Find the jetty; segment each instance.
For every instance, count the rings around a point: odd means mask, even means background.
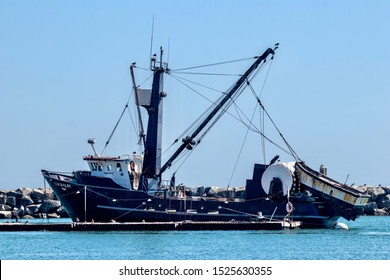
[[[180,231],[213,230],[274,230],[297,229],[301,225],[301,221],[273,221],[265,220],[263,221],[248,221],[212,222],[187,221],[173,222],[127,222],[123,223],[113,222],[106,223],[90,222],[76,222],[62,223],[50,222],[34,223],[24,222],[26,223],[14,222],[0,223],[0,232],[11,231],[173,231],[171,230]]]

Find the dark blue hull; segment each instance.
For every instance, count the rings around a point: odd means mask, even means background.
[[[99,186],[79,184],[72,176],[55,175],[43,172],[44,176],[68,213],[73,221],[84,221],[107,222],[111,221],[124,222],[161,222],[190,220],[195,221],[247,221],[258,220],[261,212],[263,218],[280,220],[284,219],[288,214],[286,207],[287,201],[272,201],[262,198],[249,200],[239,199],[223,199],[195,196],[177,197],[179,196],[168,197],[162,193],[156,196],[152,196],[143,191],[129,190],[111,183],[104,186]],[[293,220],[302,221],[302,228],[326,228],[333,227],[339,217],[329,204],[319,201],[295,201],[291,199],[293,206],[293,211],[290,216]]]

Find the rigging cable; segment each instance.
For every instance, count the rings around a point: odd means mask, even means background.
[[[249,126],[246,131],[246,133],[238,155],[236,161],[230,178],[228,184],[228,188],[229,188],[234,175],[240,158],[248,135],[250,130],[249,131]],[[256,109],[256,107],[254,112],[255,114]],[[252,117],[252,119],[254,115],[253,113]]]
[[[229,181],[228,184],[228,188],[229,188],[236,170],[237,166],[247,139],[250,130],[250,126],[248,124],[247,129],[247,130],[245,135],[238,155]],[[263,92],[265,85],[267,81],[268,75],[270,71],[272,64],[272,59],[271,62],[268,68],[268,70],[261,89],[259,96],[261,96]],[[252,114],[250,121],[250,123],[251,125],[253,120],[258,107],[258,104],[256,103],[255,107]],[[265,156],[264,147],[263,150],[263,155],[265,161]],[[250,83],[248,79],[246,82],[249,87]],[[237,106],[235,102],[234,104],[237,111]],[[254,76],[256,76],[258,72],[256,72]],[[264,133],[262,130],[262,135],[264,135]],[[261,137],[263,141],[264,138],[265,137]]]
[[[267,162],[266,157],[266,153],[265,151],[266,147],[265,143],[266,145],[264,134],[265,136],[265,115],[264,111],[260,106],[259,113],[260,131],[261,131],[260,136],[261,134],[261,143],[263,154],[263,163],[266,164]]]
[[[107,140],[103,149],[101,153],[102,154],[104,153],[114,134],[127,108],[131,121],[133,125],[134,131],[137,131],[137,129],[134,122],[133,117],[131,114],[129,107],[129,103],[134,92],[134,94],[136,94],[134,88],[133,86],[133,89],[121,114],[115,126]],[[143,84],[148,81],[152,76],[153,78],[153,74],[151,75],[150,75],[140,84]],[[150,71],[149,69],[144,68],[137,66],[134,65],[134,68]],[[136,104],[133,105],[136,106]],[[141,137],[140,140],[141,142]]]
[[[206,129],[196,142],[195,146],[200,142],[215,124],[222,116],[226,112],[247,126],[248,129],[247,134],[249,133],[249,130],[259,133],[262,137],[263,147],[263,156],[265,161],[265,139],[282,150],[291,155],[298,158],[297,154],[294,151],[284,138],[278,129],[276,128],[284,141],[287,145],[290,151],[290,153],[264,135],[264,114],[265,112],[270,119],[270,117],[265,110],[256,94],[255,95],[258,101],[263,114],[263,119],[260,130],[255,127],[252,122],[254,114],[250,120],[246,117],[249,121],[249,124],[246,124],[241,118],[239,112],[237,117],[226,111],[233,103],[238,111],[238,108],[235,103],[235,99],[242,93],[247,86],[254,92],[253,88],[250,83],[261,70],[265,67],[266,63],[265,62],[247,81],[247,85],[244,84],[237,89],[238,93],[225,104],[221,109],[220,113],[216,115],[214,120],[210,123]],[[218,102],[213,102],[196,90],[181,80],[193,83],[194,82],[172,75],[171,71],[172,72],[197,68],[222,64],[224,63],[214,63],[216,64],[211,64],[200,66],[191,67],[168,71],[167,73],[176,80],[195,92],[199,95],[207,100],[213,104],[207,109],[205,113],[198,118],[182,135],[183,136],[194,127],[196,123],[199,123],[201,119],[205,116],[206,112],[211,111]],[[266,77],[259,96],[261,96],[272,64],[272,59],[271,64],[267,72]],[[171,146],[178,142],[179,136]],[[196,83],[196,84],[200,86],[207,87],[206,86]],[[219,99],[224,98],[223,94]],[[184,160],[184,161],[188,158],[188,154]],[[221,93],[226,94],[225,91]],[[230,61],[233,62],[240,60]],[[244,116],[246,115],[241,111]],[[182,166],[183,162],[178,169]],[[273,123],[275,127],[277,126]],[[254,112],[255,114],[256,108]],[[208,88],[214,90],[214,89]]]
[[[195,145],[196,145],[201,142],[201,141],[211,129],[220,118],[225,114],[232,104],[235,104],[235,99],[237,99],[245,89],[246,88],[245,84],[242,84],[237,90],[237,94],[227,102],[226,103],[221,110],[216,116],[215,118],[208,126],[201,136],[197,140]],[[250,126],[248,126],[248,129],[245,137],[244,142],[241,148],[239,156],[240,157],[242,150],[248,134]],[[230,183],[233,177],[236,168],[238,163],[238,158],[235,165],[232,176],[231,177],[228,185],[230,185]],[[260,67],[251,78],[252,80],[254,77],[263,67]],[[213,105],[218,104],[218,102],[216,102],[212,104],[212,105],[209,109],[209,110],[213,109]],[[252,116],[252,118],[251,123],[252,121],[254,116],[255,110]],[[224,98],[223,94],[219,99]],[[186,159],[187,159],[189,155],[188,155]]]
[[[293,156],[290,151],[287,150],[272,140],[266,136],[263,132],[256,128],[256,129],[252,127],[253,125],[253,123],[247,124],[241,119],[238,118],[240,117],[235,117],[234,115],[234,118],[250,129],[252,132],[260,134],[261,136],[271,144],[283,151],[287,154]],[[244,117],[249,120],[238,106],[235,106],[236,110],[239,110]],[[263,122],[264,124],[264,120],[263,119]],[[262,118],[264,119],[264,117]],[[228,113],[229,115],[229,112]]]
[[[248,85],[252,92],[254,94],[257,101],[275,128],[286,145],[288,149],[289,149],[291,154],[295,159],[297,161],[301,161],[301,160],[297,154],[290,145],[284,137],[283,135],[271,117],[265,109],[263,105],[260,100],[255,93],[255,92],[250,83],[249,85]]]
[[[139,129],[137,130],[133,117],[131,114],[131,112],[129,108],[129,107],[128,105],[127,110],[128,111],[130,118],[131,122],[133,126],[134,131],[139,131]],[[139,138],[139,140],[138,144],[141,145],[141,140],[143,139]]]
[[[154,31],[154,24],[155,20],[154,15],[153,13],[152,24],[151,36],[150,51],[150,59],[152,56],[153,43]]]
[[[174,162],[178,162],[183,158],[184,158],[183,160],[177,168],[173,174],[176,174],[186,161],[189,157],[191,154],[193,150],[187,150],[187,151],[183,153],[183,155],[178,157]],[[173,162],[172,165],[174,164]]]
[[[163,154],[165,153],[178,142],[180,138],[184,137],[195,125],[195,124],[200,122],[201,118],[209,111],[211,110],[211,108],[217,104],[219,99],[224,97],[221,95],[215,102],[211,100],[201,93],[186,83],[187,82],[215,91],[220,93],[225,94],[225,92],[218,90],[209,87],[187,79],[173,75],[169,71],[168,75],[191,90],[211,103],[211,107],[207,110],[196,120],[178,137],[174,141],[169,148],[165,150]],[[238,108],[234,102],[238,117],[229,112],[224,110],[225,112],[238,121],[244,124],[249,129],[253,132],[260,134],[264,140],[263,146],[265,146],[265,139],[270,143],[286,153],[291,155],[291,153],[279,145],[269,138],[264,134],[264,128],[262,131],[256,128],[254,125],[239,107]],[[250,122],[247,125],[241,117],[240,118],[240,113],[238,113],[239,110],[244,117]],[[259,73],[260,69],[258,69],[255,73],[250,80],[252,80]],[[266,78],[268,74],[271,71],[269,67]],[[270,65],[272,65],[272,60]],[[263,92],[264,85],[262,89]],[[205,137],[203,135],[201,138]],[[264,127],[264,121],[263,124]]]
[[[257,55],[256,57],[252,57],[239,59],[229,61],[213,63],[212,64],[208,64],[196,66],[183,68],[171,70],[172,71],[176,72],[177,71],[187,70],[199,68],[214,66],[219,65],[225,64],[238,62],[247,60],[256,59],[259,57]]]
[[[116,124],[107,141],[106,142],[106,143],[101,153],[102,154],[103,154],[106,148],[111,140],[112,137],[117,128],[117,127],[119,124],[128,106],[128,102],[125,106],[125,107],[122,112]]]
[[[242,76],[241,74],[237,74],[221,73],[213,73],[197,72],[175,72],[175,74],[181,74],[198,75],[202,75],[219,76],[234,76],[238,77]]]
[[[195,89],[184,82],[183,81],[189,82],[194,84],[208,89],[220,93],[225,94],[226,92],[215,89],[201,84],[181,77],[178,77],[174,75],[168,73],[170,76],[185,86],[199,95],[212,104],[211,106],[216,106],[221,98],[223,98],[223,95],[220,97],[215,101],[213,101],[208,98]],[[195,120],[193,124],[185,131],[177,138],[179,138],[183,137],[199,120],[202,116],[211,110],[211,108],[210,108],[204,112],[199,118],[199,119]],[[237,120],[245,124],[243,120],[239,117],[237,117],[229,112],[225,112]],[[259,132],[253,127],[250,129],[254,132]]]
[[[233,104],[236,110],[237,115],[236,119],[239,121],[249,129],[253,132],[261,134],[263,137],[261,129],[260,130],[256,128],[257,127],[253,124],[252,119],[250,120],[235,102]],[[257,69],[255,73],[250,80],[251,81],[255,78],[260,71],[260,69]],[[249,123],[248,124],[242,119],[241,115],[244,116]],[[267,75],[263,83],[264,84],[266,82],[268,75]],[[264,88],[264,85],[263,86],[260,94],[260,96]],[[269,66],[268,73],[269,73],[270,68]],[[271,62],[270,67],[272,64],[272,59]],[[247,82],[249,82],[248,79]]]
[[[179,141],[179,139],[185,136],[195,125],[201,121],[201,120],[206,114],[208,112],[214,108],[220,99],[224,97],[225,92],[220,91],[206,86],[183,78],[182,77],[178,77],[169,72],[166,73],[177,81],[196,93],[211,103],[211,106],[196,120],[178,137],[174,141],[168,149],[163,152],[164,154]],[[225,112],[245,125],[247,128],[253,132],[258,133],[265,139],[280,149],[287,153],[291,155],[291,153],[270,139],[260,130],[255,127],[252,121],[253,119],[253,115],[251,120],[247,117],[245,115],[239,107],[237,107],[234,100],[231,100],[222,108],[220,113],[199,138],[196,142],[197,145],[202,140],[216,122],[220,119]],[[184,81],[196,84],[196,85],[204,87],[223,94],[214,102],[212,101],[203,94],[198,91],[186,83]],[[242,119],[238,112],[238,117],[227,111],[231,104],[235,104],[236,110],[240,110],[242,115],[250,122],[247,125]],[[252,76],[250,79],[251,82],[259,72],[264,68],[266,64],[263,64]],[[266,81],[272,64],[272,60],[266,76],[260,95],[262,94],[264,87]],[[236,99],[242,92],[246,86],[244,85],[237,91],[241,92],[235,96]],[[263,148],[263,156],[265,159],[265,153]],[[264,142],[263,146],[265,146],[265,140],[262,141]],[[184,161],[188,158],[188,155]],[[182,163],[178,169],[181,167]],[[264,121],[263,126],[264,128]]]
[[[175,143],[181,138],[185,136],[196,124],[200,122],[200,120],[213,108],[213,104],[215,106],[217,103],[220,98],[221,100],[222,96],[217,99],[217,101],[214,102],[198,91],[196,90],[192,87],[180,80],[183,78],[179,78],[173,75],[169,74],[169,75],[177,81],[196,93],[211,103],[212,103],[212,105],[195,120],[186,130],[181,133],[179,137],[175,140]],[[219,91],[217,92],[224,93],[220,91]],[[184,80],[188,81],[189,80],[183,79]],[[218,90],[212,89],[216,91]]]
[[[265,164],[267,163],[266,156],[266,149],[265,136],[264,138],[265,132],[265,118],[264,111],[260,105],[259,115],[261,140],[261,141],[263,156],[263,163]],[[261,96],[262,96],[266,82],[268,78],[272,64],[273,64],[273,60],[271,60],[270,65],[266,74],[265,79],[259,94],[258,96],[259,100]]]
[[[213,91],[223,94],[225,94],[225,92],[220,90],[215,89],[207,86],[190,80],[180,77],[173,75],[170,73],[166,73],[169,75],[173,78],[187,87],[199,95],[212,103],[213,103],[212,101],[199,92],[194,89],[188,85],[186,84],[182,81],[181,80],[192,83],[198,86],[200,86]]]
[[[201,141],[210,130],[215,124],[225,113],[235,101],[242,93],[245,90],[246,86],[244,82],[243,84],[241,84],[239,88],[238,88],[234,97],[234,99],[232,98],[227,102],[226,103],[221,110],[216,116],[214,120],[208,125],[208,127],[201,136],[200,136],[198,141]],[[265,62],[267,63],[261,65],[251,76],[247,81],[250,81],[254,79],[260,71],[262,71],[265,66],[268,62]]]
[[[135,127],[134,121],[129,109],[129,103],[131,99],[131,98],[135,92],[134,89],[133,89],[130,94],[125,106],[115,126],[107,140],[103,149],[101,153],[102,154],[104,153],[106,148],[110,142],[121,120],[126,110],[128,110],[130,117],[131,120],[133,125],[134,130],[137,131],[137,130]]]

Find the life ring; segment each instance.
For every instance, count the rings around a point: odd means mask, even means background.
[[[292,212],[294,208],[292,203],[290,202],[289,201],[286,205],[286,210],[288,214],[292,213]]]

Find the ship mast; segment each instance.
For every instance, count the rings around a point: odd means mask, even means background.
[[[163,90],[163,75],[166,70],[167,66],[162,60],[163,51],[160,47],[160,60],[159,65],[156,65],[156,55],[153,55],[151,59],[151,70],[154,71],[152,88],[151,92],[150,101],[148,106],[143,106],[147,109],[148,115],[148,121],[146,139],[145,143],[144,158],[142,176],[144,181],[148,179],[156,178],[156,174],[160,173],[161,164],[162,142],[162,130],[163,108],[163,99],[166,95]],[[149,188],[145,186],[144,189]]]
[[[234,98],[236,94],[240,92],[239,90],[243,84],[247,81],[249,76],[256,70],[261,63],[266,61],[266,58],[270,55],[272,55],[272,59],[278,44],[276,44],[274,49],[269,48],[260,56],[256,60],[240,78],[229,91],[225,96],[215,107],[203,121],[194,131],[191,135],[187,136],[182,139],[182,144],[160,169],[159,178],[163,172],[170,167],[175,159],[182,153],[185,148],[192,149],[196,143],[195,138],[198,134],[202,132],[210,122],[220,111],[229,100]],[[223,110],[226,111],[227,107]]]

